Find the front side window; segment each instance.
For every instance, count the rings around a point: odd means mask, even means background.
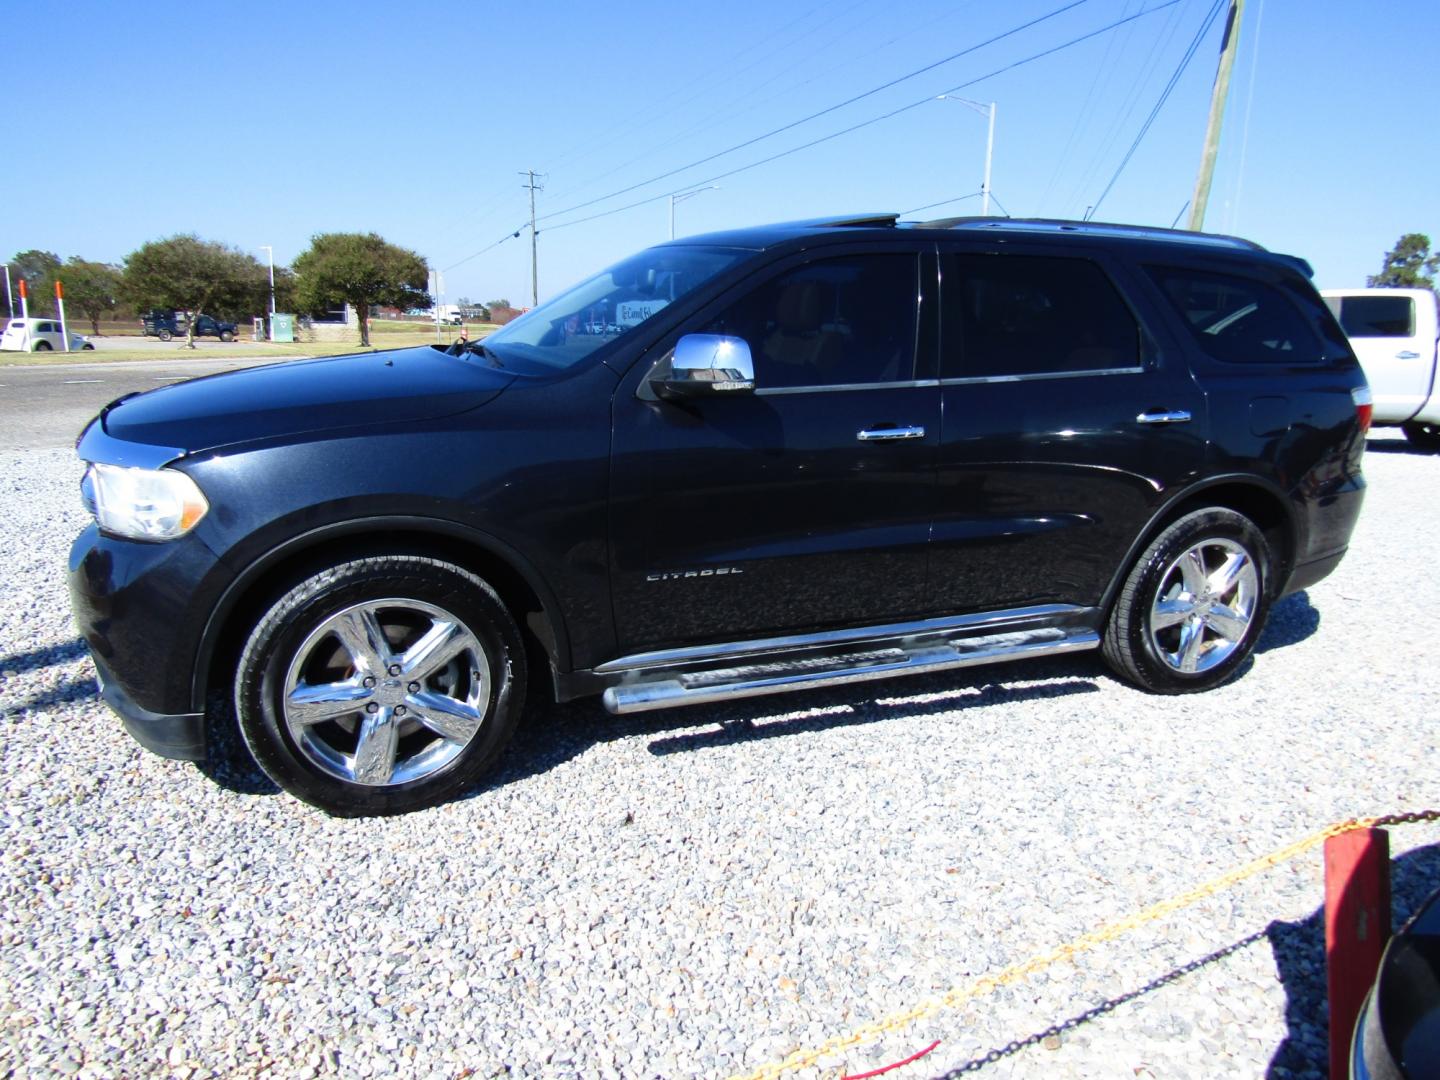
[[[1346,296],[1325,298],[1327,303],[1338,318],[1348,338],[1397,337],[1412,337],[1415,333],[1415,307],[1413,299],[1407,296]]]
[[[1292,301],[1278,287],[1250,278],[1198,270],[1151,267],[1150,271],[1201,347],[1211,356],[1221,361],[1237,363],[1316,363],[1327,355],[1322,340]]]
[[[664,246],[644,251],[584,281],[484,338],[484,347],[508,365],[565,369],[583,360],[600,347],[632,331],[711,278],[753,253],[739,249]]]
[[[792,269],[758,287],[711,322],[704,331],[743,338],[750,346],[757,386],[761,389],[860,385],[910,380],[913,376],[918,285],[918,258],[915,254],[885,253],[856,255],[820,260]]]
[[[942,259],[942,377],[994,378],[1054,375],[1132,369],[1140,365],[1140,330],[1134,316],[1102,269],[1089,260],[1018,255],[951,254]]]

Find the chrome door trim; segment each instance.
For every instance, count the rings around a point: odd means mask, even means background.
[[[1029,373],[1010,375],[951,377],[938,380],[940,386],[1021,382],[1101,376],[1143,374],[1147,369],[1142,366],[1119,367],[1119,368]]]
[[[1170,410],[1168,411],[1139,413],[1136,418],[1136,423],[1149,424],[1162,424],[1190,422],[1193,415],[1187,410]]]
[[[939,380],[929,379],[927,380],[909,380],[882,382],[784,387],[756,387],[755,396],[774,396],[799,394],[858,391],[909,388],[934,387],[940,385]]]
[[[926,429],[922,426],[911,425],[902,427],[869,429],[858,431],[856,436],[857,440],[863,442],[895,441],[921,439],[925,437]]]

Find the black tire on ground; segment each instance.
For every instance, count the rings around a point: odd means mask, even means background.
[[[1434,452],[1440,450],[1440,424],[1424,422],[1410,422],[1402,425],[1402,432],[1407,440],[1418,449]]]
[[[448,801],[466,790],[496,761],[512,737],[523,708],[527,677],[524,644],[515,622],[494,590],[484,580],[453,564],[417,555],[383,555],[344,562],[299,581],[275,601],[251,632],[239,659],[234,698],[241,734],[260,768],[287,792],[334,815],[348,817],[404,813]]]
[[[88,350],[93,351],[96,347],[91,343],[87,342],[81,346],[82,351]]]
[[[1103,653],[1109,665],[1122,678],[1154,693],[1183,693],[1207,690],[1227,680],[1251,653],[1265,623],[1272,598],[1271,557],[1265,538],[1251,520],[1227,508],[1211,507],[1186,514],[1167,526],[1137,559],[1112,607],[1103,641]]]
[[[162,329],[157,332],[157,337],[162,341],[167,341],[171,340],[172,336],[171,332],[166,329]]]
[[[34,351],[52,351],[52,347],[47,341],[38,341],[34,347]]]
[[[231,342],[234,338],[234,334],[227,330],[228,331],[221,331],[218,335],[221,342]]]

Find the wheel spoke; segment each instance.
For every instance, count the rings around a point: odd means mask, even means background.
[[[405,652],[399,659],[403,675],[408,678],[424,681],[442,670],[459,654],[475,646],[475,639],[464,627],[455,622],[436,620],[428,631]]]
[[[447,740],[459,744],[466,744],[475,734],[484,718],[484,713],[467,703],[433,692],[421,692],[407,695],[407,703],[421,723]]]
[[[1154,604],[1151,617],[1151,628],[1156,632],[1170,628],[1183,622],[1194,614],[1194,603],[1188,600],[1159,600]]]
[[[1227,555],[1222,565],[1209,576],[1209,581],[1213,595],[1217,597],[1226,597],[1240,582],[1250,566],[1250,560],[1244,552],[1232,552]]]
[[[1179,655],[1180,659],[1180,670],[1185,673],[1195,673],[1198,669],[1199,660],[1204,641],[1205,624],[1201,619],[1195,618],[1186,622],[1181,630]]]
[[[1204,590],[1208,581],[1208,577],[1201,549],[1197,547],[1186,552],[1179,561],[1178,565],[1183,578],[1185,591],[1192,596],[1199,596]]]
[[[285,706],[286,720],[306,726],[310,726],[356,713],[362,707],[362,703],[372,696],[372,691],[361,685],[356,678],[334,683],[312,685],[302,684],[294,688],[287,696]]]
[[[362,784],[379,785],[388,783],[394,770],[398,739],[398,727],[392,707],[382,707],[373,713],[365,713],[355,752],[353,769],[355,780]]]
[[[1230,607],[1215,606],[1204,619],[1208,627],[1229,642],[1239,642],[1243,637],[1250,624],[1249,615]]]
[[[335,631],[357,670],[366,673],[377,674],[385,670],[392,657],[388,641],[372,608],[364,607],[345,612],[335,620]]]

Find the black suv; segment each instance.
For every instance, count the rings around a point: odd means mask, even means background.
[[[188,331],[188,319],[172,311],[157,311],[146,313],[141,320],[142,336],[156,336],[162,341],[169,341],[172,337],[185,335]],[[208,315],[203,314],[195,321],[194,336],[214,336],[225,343],[234,340],[237,329],[236,323],[218,320]]]
[[[1230,677],[1250,654],[1273,600],[1325,577],[1343,557],[1360,507],[1369,393],[1351,348],[1297,260],[1233,238],[1098,224],[968,218],[903,226],[893,216],[787,223],[656,246],[585,281],[482,341],[308,361],[219,375],[116,400],[81,435],[85,498],[96,517],[70,555],[74,610],[109,701],[141,744],[168,757],[204,757],[207,692],[232,689],[241,733],[260,767],[293,795],[340,815],[399,812],[454,797],[497,759],[519,720],[528,686],[566,700],[593,693],[620,713],[1097,648],[1120,677],[1159,693],[1205,690]]]

